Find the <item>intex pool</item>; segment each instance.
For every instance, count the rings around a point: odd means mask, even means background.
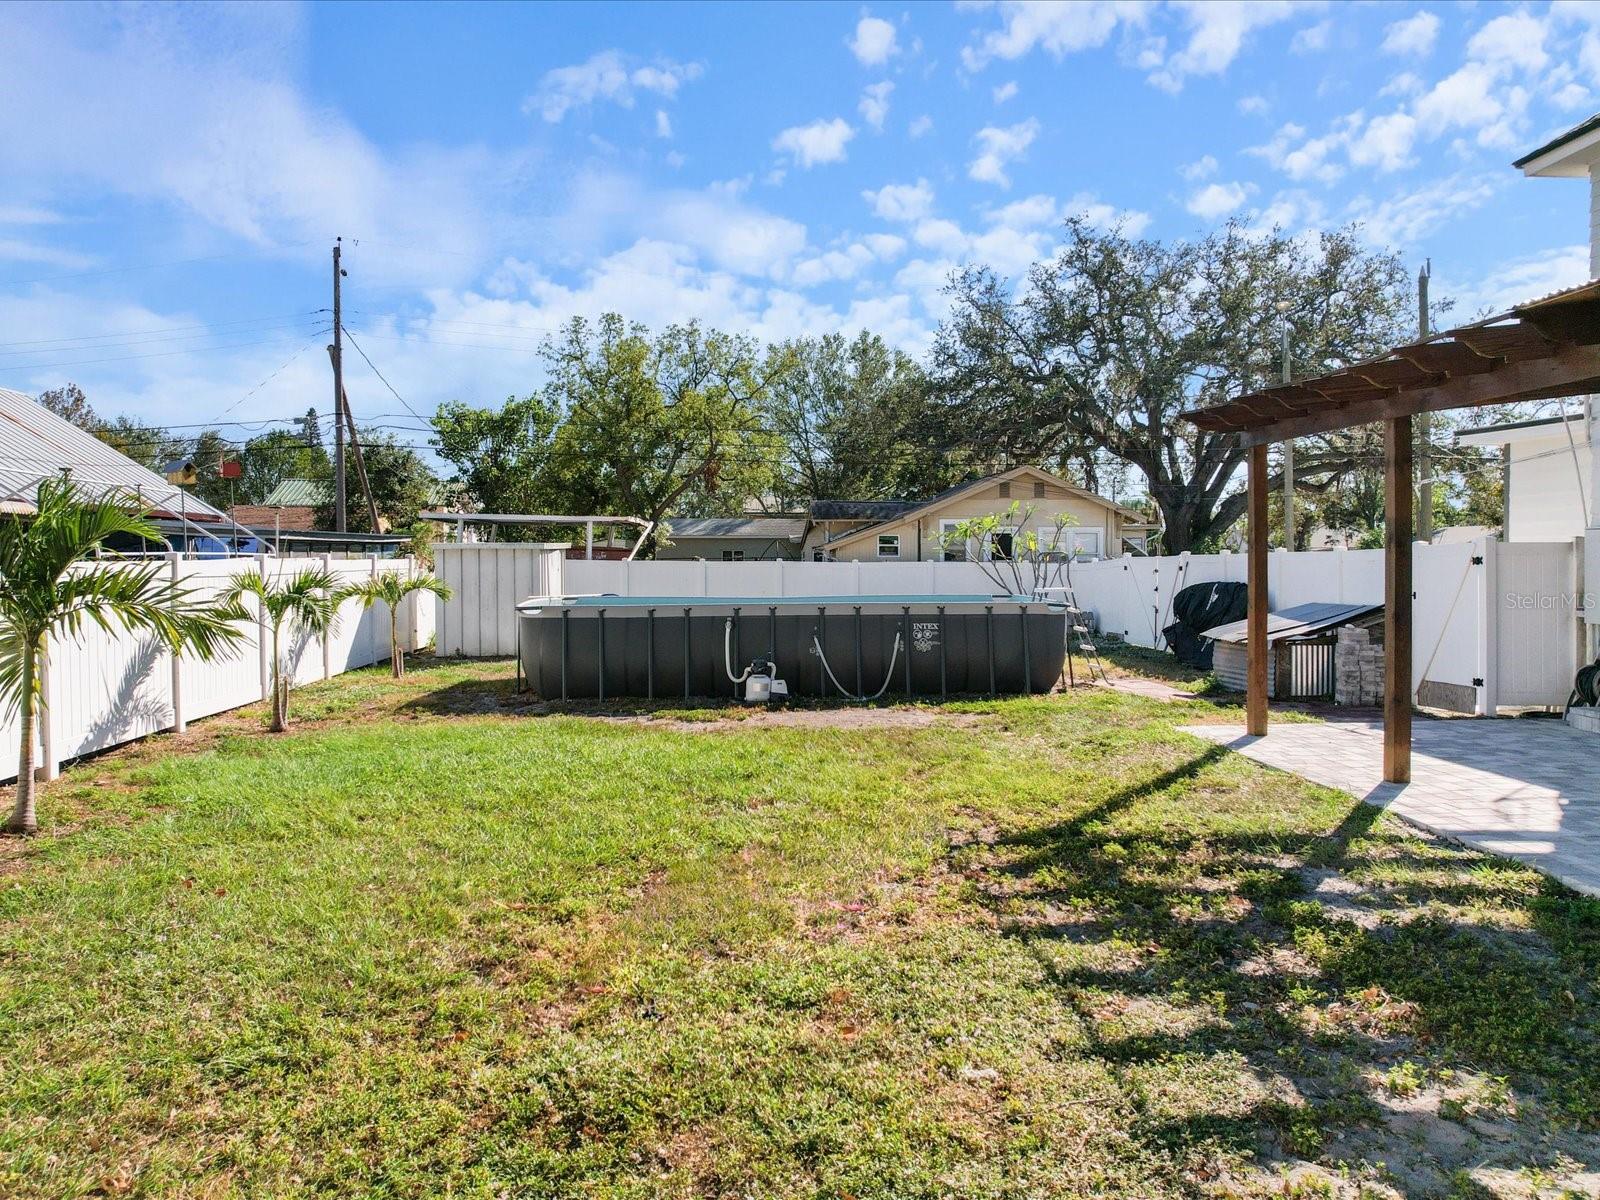
[[[1064,663],[1066,622],[1061,606],[1016,596],[950,595],[848,595],[788,597],[628,597],[603,595],[530,599],[518,605],[520,666],[527,686],[546,698],[675,697],[744,696],[743,684],[734,679],[752,664],[786,682],[789,695],[841,698],[936,697],[954,694],[1048,692],[1059,681]]]

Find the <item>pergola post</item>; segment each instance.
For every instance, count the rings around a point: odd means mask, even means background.
[[[1265,736],[1268,724],[1268,549],[1267,446],[1263,444],[1250,447],[1248,466],[1247,573],[1248,609],[1247,640],[1247,733],[1252,736]]]
[[[1408,784],[1411,775],[1412,697],[1413,537],[1414,533],[1412,417],[1406,416],[1385,421],[1385,652],[1383,769],[1386,782]]]

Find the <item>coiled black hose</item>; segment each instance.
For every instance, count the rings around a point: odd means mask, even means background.
[[[1600,660],[1579,670],[1575,679],[1573,690],[1566,707],[1600,707]]]

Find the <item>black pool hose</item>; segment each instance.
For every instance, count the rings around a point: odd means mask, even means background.
[[[1600,707],[1600,659],[1593,663],[1580,669],[1576,676],[1572,693],[1567,703],[1567,709],[1574,707]]]

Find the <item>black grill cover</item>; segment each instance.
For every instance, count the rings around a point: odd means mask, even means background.
[[[1208,671],[1212,666],[1214,643],[1200,636],[1207,630],[1243,619],[1248,615],[1248,588],[1244,582],[1211,582],[1187,586],[1177,592],[1172,603],[1172,615],[1176,620],[1162,630],[1168,646],[1182,663]]]

